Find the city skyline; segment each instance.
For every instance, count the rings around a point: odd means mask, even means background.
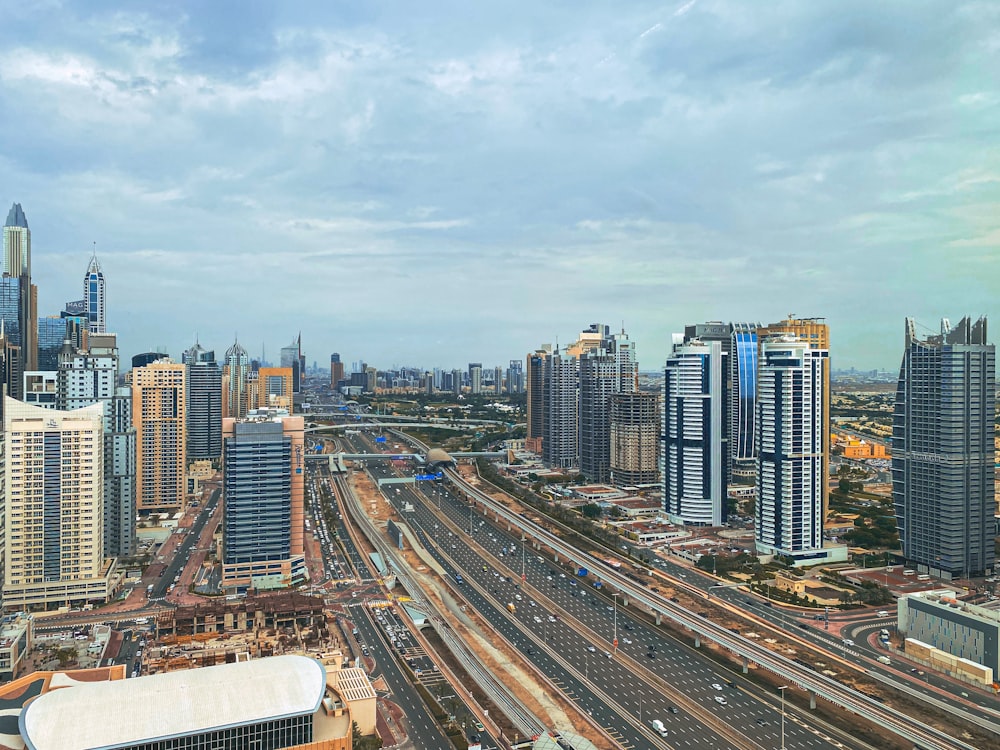
[[[581,321],[625,322],[644,370],[657,369],[669,354],[670,334],[688,321],[827,317],[833,366],[895,369],[904,317],[932,320],[957,307],[975,317],[992,314],[1000,278],[1000,228],[993,208],[1000,193],[995,137],[1000,46],[990,41],[1000,9],[972,4],[872,8],[862,3],[757,8],[708,0],[670,4],[548,9],[530,22],[510,22],[517,8],[475,8],[456,14],[442,4],[406,9],[312,5],[255,9],[174,5],[140,14],[72,3],[58,11],[22,5],[9,9],[5,21],[16,44],[4,52],[0,69],[7,204],[20,202],[32,228],[40,316],[56,314],[77,292],[94,245],[107,279],[108,329],[118,333],[123,353],[163,348],[176,358],[198,338],[222,351],[238,334],[249,350],[275,351],[300,329],[308,362],[324,362],[333,351],[371,362],[452,365],[505,362],[575,332]],[[221,313],[251,309],[239,319]]]

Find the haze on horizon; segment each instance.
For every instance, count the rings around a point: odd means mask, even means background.
[[[32,230],[34,280],[39,286],[39,316],[57,314],[67,300],[78,299],[94,242],[108,282],[108,323],[126,355],[163,346],[175,358],[197,338],[220,355],[236,337],[256,356],[264,343],[270,359],[301,330],[306,360],[324,365],[333,351],[380,366],[463,367],[471,361],[503,365],[544,343],[567,342],[592,321],[625,328],[636,342],[643,371],[661,367],[672,333],[693,322],[823,316],[831,325],[833,368],[897,368],[906,315],[934,331],[940,319],[994,314],[1000,281],[1000,5],[987,3],[748,2],[692,0],[666,3],[320,3],[165,3],[139,11],[104,2],[14,3],[3,8],[7,43],[0,55],[2,208],[21,202]]]

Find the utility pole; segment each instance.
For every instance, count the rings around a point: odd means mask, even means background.
[[[614,612],[614,622],[613,645],[613,649],[616,654],[617,651],[618,644],[617,627],[617,599],[619,595],[619,592],[613,592]]]
[[[787,685],[777,687],[781,695],[781,741],[780,750],[785,750],[785,691],[789,685]]]

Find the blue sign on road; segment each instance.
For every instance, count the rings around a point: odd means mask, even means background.
[[[438,473],[434,474],[418,474],[413,478],[417,481],[425,481],[439,479],[443,477],[443,473]]]
[[[386,441],[386,437],[382,436],[380,436],[375,438],[375,442],[378,443],[385,443]]]

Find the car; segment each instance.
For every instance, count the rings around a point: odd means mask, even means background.
[[[549,615],[547,619],[549,623],[550,622],[556,622],[556,618],[552,615]]]
[[[656,653],[653,651],[648,651],[646,655],[648,659],[652,659],[651,660],[656,658]]]
[[[477,721],[476,721],[474,725],[477,731],[479,732],[483,732],[484,730],[484,726],[481,722]]]
[[[669,708],[668,706],[668,711],[672,714],[676,714],[678,713],[678,709],[674,706],[670,706]]]
[[[596,649],[593,645],[589,645],[587,648],[587,651],[591,653],[596,653]]]
[[[612,654],[610,652],[606,651],[603,652],[603,653],[606,658],[610,659],[612,658]]]
[[[727,705],[727,702],[725,698],[721,696],[715,696],[714,701],[720,705]]]
[[[723,686],[718,683],[714,683],[710,686],[714,689],[719,691],[723,690]]]
[[[626,637],[623,637],[622,640],[625,644],[631,645],[633,642],[632,640]]]
[[[770,722],[767,720],[761,718],[757,718],[755,722],[757,725],[762,727],[769,726]]]

